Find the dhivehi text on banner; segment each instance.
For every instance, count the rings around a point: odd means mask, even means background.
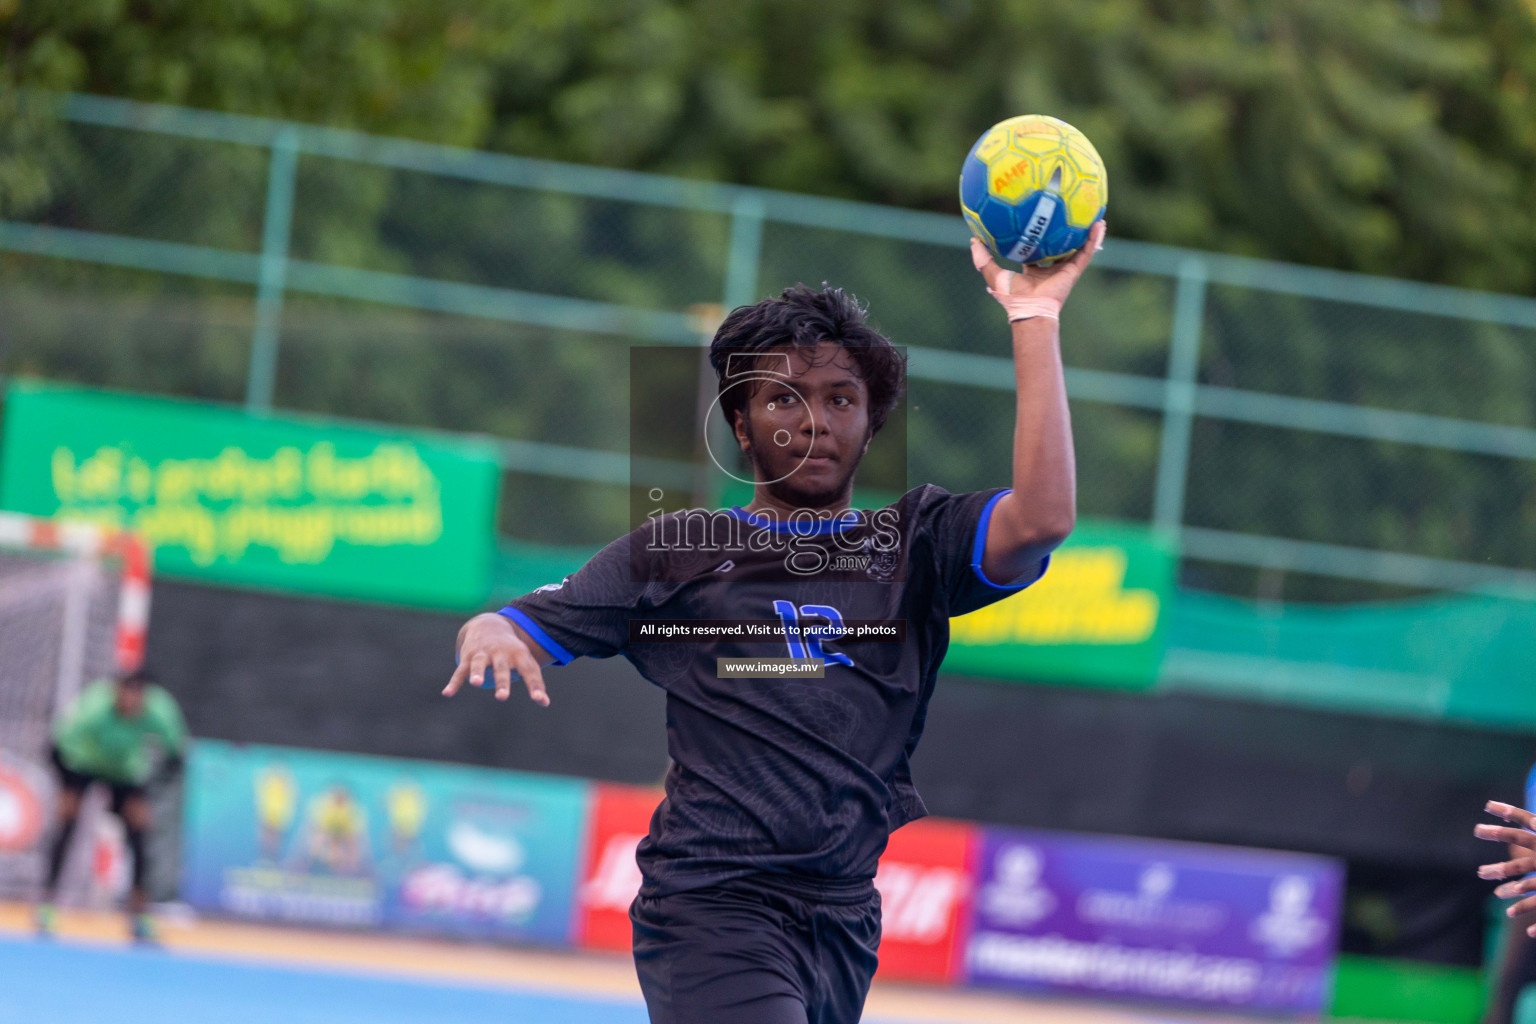
[[[487,597],[493,557],[498,471],[494,450],[486,443],[422,437],[315,419],[255,416],[222,405],[76,389],[33,382],[18,382],[7,388],[0,468],[0,506],[13,511],[132,528],[154,546],[157,573],[429,606],[470,607]]]
[[[563,944],[570,942],[577,870],[588,813],[590,784],[583,780],[419,761],[198,740],[189,759],[183,842],[183,897],[200,911],[248,918],[347,927],[372,927]]]
[[[982,609],[951,620],[951,642],[944,664],[945,671],[1045,682],[1080,683],[1138,689],[1154,686],[1164,651],[1164,621],[1173,594],[1174,549],[1148,528],[1091,521],[1080,523],[1068,541],[1052,555],[1047,573],[1031,587]]]

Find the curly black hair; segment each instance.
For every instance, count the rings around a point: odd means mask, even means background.
[[[755,366],[761,353],[786,345],[802,350],[808,360],[817,345],[828,340],[847,350],[868,390],[871,437],[880,430],[905,393],[906,355],[867,323],[867,311],[853,295],[824,283],[819,291],[800,283],[784,290],[779,297],[736,308],[724,320],[711,342],[709,357],[719,383],[720,406],[728,424],[734,429],[736,412],[744,409],[758,382],[747,388],[731,388],[743,371],[739,363],[731,367],[730,356],[743,356]]]

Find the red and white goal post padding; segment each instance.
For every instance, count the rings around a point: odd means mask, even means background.
[[[137,534],[83,522],[58,521],[11,512],[0,512],[0,546],[66,553],[80,557],[116,559],[122,566],[115,639],[115,654],[120,671],[133,672],[143,664],[150,605],[152,562],[150,550]]]

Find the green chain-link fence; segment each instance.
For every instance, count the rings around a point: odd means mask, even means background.
[[[257,119],[75,96],[42,100],[58,117],[47,152],[51,198],[0,223],[0,373],[40,374],[94,384],[494,435],[504,440],[504,531],[531,540],[596,546],[626,527],[628,346],[700,343],[711,316],[797,281],[839,283],[868,301],[875,321],[911,354],[909,479],[963,489],[1007,483],[1013,408],[1006,330],[970,266],[961,218],[595,168],[562,165]],[[1078,445],[1081,513],[1152,523],[1179,536],[1185,583],[1239,594],[1332,599],[1439,588],[1532,588],[1536,579],[1536,302],[1112,239],[1073,299],[1062,327]]]

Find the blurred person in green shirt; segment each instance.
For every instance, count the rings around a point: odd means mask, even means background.
[[[140,941],[154,941],[154,927],[146,912],[146,834],[153,824],[147,790],[155,764],[152,751],[159,747],[161,774],[171,774],[180,768],[185,748],[186,728],[176,701],[142,669],[113,680],[103,679],[90,684],[54,723],[52,761],[61,781],[57,826],[50,850],[46,883],[36,922],[40,934],[53,931],[55,893],[84,794],[92,783],[101,783],[110,788],[112,812],[121,819],[132,858],[132,883],[128,905],[134,937]]]

